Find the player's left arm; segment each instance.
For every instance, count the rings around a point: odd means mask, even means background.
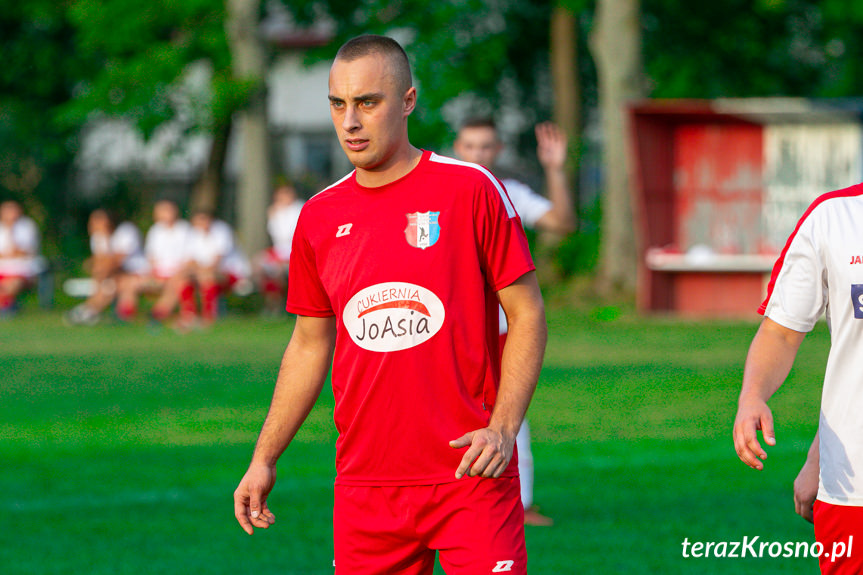
[[[502,357],[501,378],[497,399],[488,427],[470,432],[449,443],[454,448],[470,447],[465,453],[456,471],[456,479],[465,476],[500,477],[512,458],[515,439],[536,386],[544,354],[547,336],[544,306],[535,272],[531,271],[496,293],[506,315],[509,329]]]
[[[568,151],[568,141],[566,133],[552,122],[545,122],[536,126],[535,130],[537,141],[537,156],[545,175],[548,198],[551,203],[551,208],[536,221],[535,227],[540,230],[563,234],[573,232],[576,223],[571,196],[571,188],[569,178],[566,172],[566,162]]]

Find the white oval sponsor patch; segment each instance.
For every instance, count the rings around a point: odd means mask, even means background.
[[[440,299],[432,292],[424,287],[409,283],[399,282],[386,282],[365,288],[353,296],[344,308],[343,322],[352,340],[361,347],[369,351],[382,352],[398,351],[410,348],[427,341],[439,331],[443,324],[445,316],[445,309]]]

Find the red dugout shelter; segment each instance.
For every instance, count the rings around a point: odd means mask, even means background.
[[[753,316],[765,293],[770,271],[789,234],[810,202],[823,193],[858,183],[863,179],[863,130],[861,126],[862,100],[760,99],[692,100],[648,100],[630,106],[631,150],[635,166],[634,191],[640,231],[637,305],[642,312],[670,312],[693,317]]]

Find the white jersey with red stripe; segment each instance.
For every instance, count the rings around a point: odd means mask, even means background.
[[[821,472],[818,499],[831,504],[863,506],[863,364],[863,183],[849,188],[822,195],[810,206],[797,225],[774,267],[766,298],[758,312],[787,328],[801,332],[809,332],[821,315],[825,312],[832,340],[823,387],[819,427]]]
[[[487,425],[496,398],[499,375],[497,292],[534,268],[520,221],[502,185],[485,168],[425,151],[418,165],[401,179],[376,189],[359,186],[354,173],[305,202],[296,231],[289,270],[288,311],[299,315],[336,318],[337,336],[332,375],[335,404],[334,420],[339,434],[336,463],[338,484],[371,485],[420,485],[452,482],[463,451],[449,448],[448,441]],[[515,476],[517,463],[514,457],[505,474]]]

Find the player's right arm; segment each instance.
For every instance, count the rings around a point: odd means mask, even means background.
[[[276,463],[308,415],[321,391],[331,364],[336,334],[335,317],[322,317],[298,316],[292,336],[283,357],[271,404],[256,444],[251,463],[234,494],[235,515],[242,528],[251,535],[255,527],[266,528],[276,520],[267,505],[266,499],[276,480]]]
[[[805,337],[805,333],[789,329],[770,319],[765,317],[751,344],[745,364],[742,388],[738,404],[738,409],[733,431],[735,450],[742,461],[754,469],[763,470],[763,461],[767,455],[757,437],[757,430],[761,430],[765,442],[769,445],[775,445],[772,413],[766,403],[784,381],[790,370],[799,347]]]

